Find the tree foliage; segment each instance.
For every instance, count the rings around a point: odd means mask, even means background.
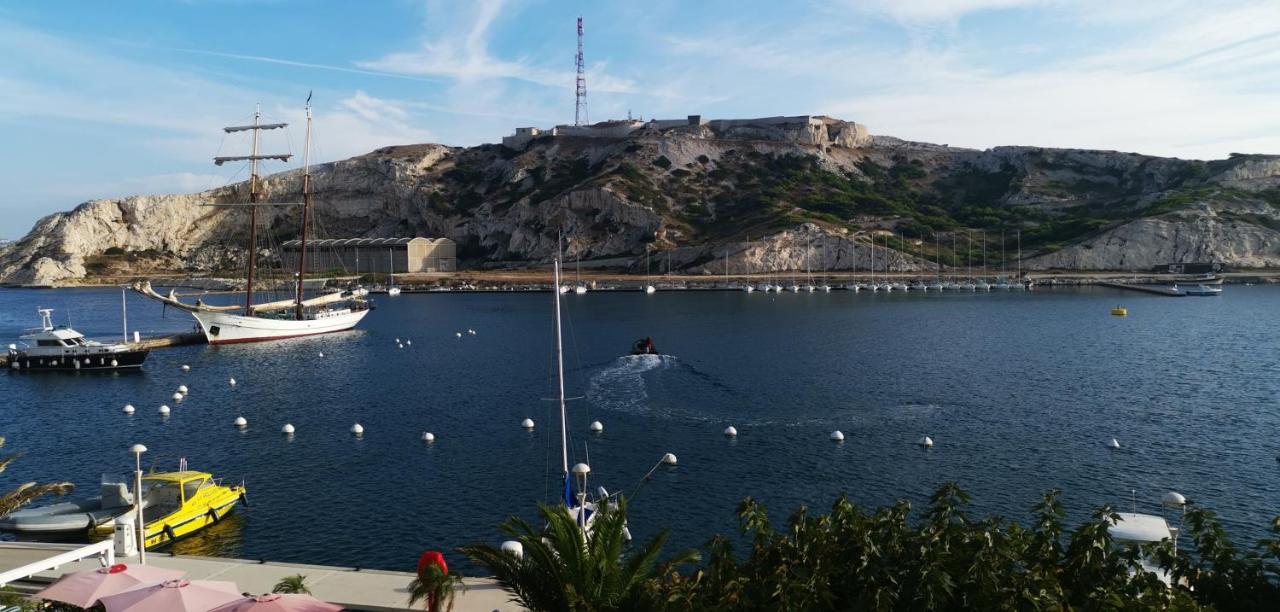
[[[695,552],[683,552],[662,563],[658,559],[668,536],[665,530],[636,550],[626,551],[626,501],[620,497],[615,505],[605,500],[597,507],[588,538],[569,513],[560,507],[541,505],[540,513],[547,526],[545,531],[536,529],[521,518],[511,516],[500,528],[523,546],[523,554],[518,557],[487,544],[475,544],[463,547],[459,550],[489,571],[520,605],[531,610],[606,611],[650,610],[659,606],[653,586],[659,578],[681,564],[698,559]]]
[[[74,484],[67,482],[44,483],[26,482],[20,484],[12,490],[0,492],[0,517],[6,516],[36,499],[49,494],[62,495],[74,490]],[[22,452],[16,452],[5,455],[0,455],[0,473],[3,473],[10,463],[26,454]],[[4,447],[5,439],[0,436],[0,448]]]
[[[283,594],[312,594],[306,583],[306,575],[296,574],[284,577],[274,585],[272,592]]]
[[[636,609],[737,611],[742,610],[1245,610],[1280,609],[1280,539],[1264,539],[1247,553],[1234,546],[1209,510],[1188,511],[1177,555],[1170,541],[1136,547],[1113,541],[1109,528],[1119,516],[1107,506],[1068,532],[1058,491],[1049,491],[1032,509],[1026,525],[995,516],[975,518],[965,510],[970,497],[953,483],[941,485],[918,518],[907,501],[870,512],[841,495],[827,514],[813,515],[801,507],[778,529],[762,505],[748,497],[739,507],[739,523],[748,548],[740,558],[731,539],[719,535],[706,544],[705,561],[694,567],[683,566],[698,555],[685,554],[659,564],[652,543],[628,557],[616,540],[593,548],[562,510],[542,509],[550,525],[545,535],[512,518],[505,527],[527,547],[523,562],[484,545],[468,547],[465,552],[493,572],[519,603],[533,610],[615,610]],[[1144,561],[1165,571],[1173,584],[1168,587],[1157,574],[1143,568]],[[606,526],[621,526],[625,507],[612,511]],[[640,558],[647,570],[613,575]],[[1271,527],[1280,535],[1279,517]]]

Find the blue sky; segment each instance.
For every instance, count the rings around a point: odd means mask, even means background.
[[[1273,0],[651,0],[640,2],[570,0],[370,1],[243,0],[0,2],[0,178],[0,237],[20,238],[40,216],[98,197],[198,191],[244,177],[241,168],[215,168],[209,158],[244,147],[238,138],[224,137],[219,127],[246,121],[260,102],[266,119],[294,124],[263,147],[301,152],[302,102],[313,89],[319,159],[340,159],[393,143],[426,142],[465,145],[496,141],[517,126],[572,122],[574,18],[585,17],[590,117],[736,117],[820,113],[866,123],[874,133],[979,148],[1009,144],[1112,149],[1189,158],[1216,158],[1235,152],[1280,152],[1280,3]]]

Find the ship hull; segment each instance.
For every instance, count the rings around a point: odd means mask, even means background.
[[[10,355],[9,364],[12,369],[23,371],[102,371],[128,370],[140,368],[145,360],[149,351],[144,349],[82,355],[78,354],[53,356],[33,355],[22,352],[18,352]]]
[[[233,344],[279,340],[346,331],[358,324],[369,311],[344,309],[320,314],[314,318],[300,320],[251,317],[221,312],[192,312],[210,344]]]

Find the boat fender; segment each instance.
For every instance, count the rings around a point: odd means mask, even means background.
[[[176,540],[176,536],[171,526],[166,524],[163,528],[164,535],[167,537],[170,542]]]
[[[207,513],[212,523],[217,523],[221,520],[215,508],[210,508]]]

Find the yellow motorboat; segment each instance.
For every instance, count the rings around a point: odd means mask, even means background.
[[[143,514],[146,524],[146,547],[151,548],[169,543],[198,531],[221,520],[245,496],[244,485],[221,485],[210,473],[195,471],[178,471],[148,474],[142,480],[143,498],[145,502]],[[95,535],[109,537],[114,527],[109,523],[95,529]],[[132,511],[116,520],[121,521],[136,520]]]
[[[1127,316],[1127,308],[1121,306],[1117,306],[1111,310],[1111,315],[1116,316]]]

